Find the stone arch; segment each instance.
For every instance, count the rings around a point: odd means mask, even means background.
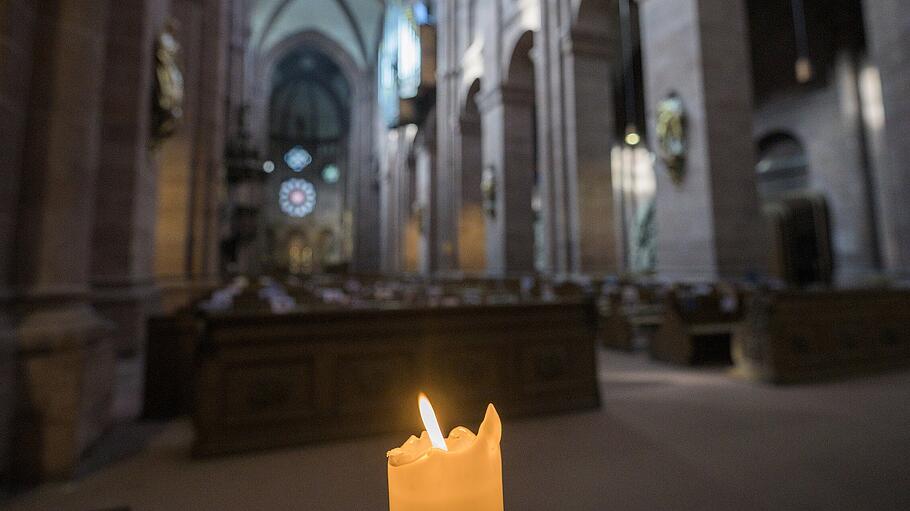
[[[504,83],[512,88],[534,89],[534,65],[530,53],[534,47],[535,33],[530,30],[526,30],[519,36],[511,47],[511,51],[503,54],[509,59],[505,62],[504,69]]]
[[[257,59],[255,76],[266,79],[258,81],[259,85],[254,93],[256,112],[255,117],[258,129],[262,127],[268,118],[267,105],[267,99],[268,91],[263,90],[263,86],[269,85],[277,65],[290,53],[296,49],[306,46],[322,53],[338,65],[352,89],[354,98],[352,110],[356,109],[356,105],[363,99],[369,96],[371,82],[369,74],[363,71],[352,56],[338,43],[328,36],[320,32],[312,30],[306,30],[287,37],[275,45],[267,52]],[[357,119],[357,111],[352,111],[352,120]],[[259,129],[258,133],[262,134],[264,130]]]
[[[780,166],[785,163],[787,167],[798,167],[803,171],[808,165],[805,146],[798,135],[787,130],[780,129],[770,131],[759,137],[756,143],[758,162],[775,160]],[[760,172],[765,172],[771,169],[756,169]]]
[[[305,30],[286,37],[255,60],[255,76],[262,78],[254,91],[253,108],[254,137],[260,148],[265,148],[267,143],[268,107],[268,86],[278,64],[291,52],[301,47],[309,47],[325,55],[337,65],[351,88],[351,106],[347,156],[348,178],[345,194],[345,214],[354,220],[346,245],[351,253],[353,269],[368,270],[378,270],[379,236],[378,193],[372,185],[372,130],[374,113],[373,98],[374,84],[369,71],[361,68],[351,54],[332,38],[316,30]]]
[[[763,200],[773,199],[782,195],[806,191],[809,186],[809,160],[806,148],[799,136],[793,132],[783,129],[768,131],[756,140],[756,176],[759,194]]]
[[[458,111],[463,112],[467,106],[467,101],[472,100],[477,101],[477,96],[481,91],[481,76],[476,73],[472,73],[469,75],[464,76],[460,83],[459,83],[457,95],[458,101]]]
[[[495,197],[495,210],[485,218],[486,258],[487,272],[494,274],[523,274],[535,271],[536,254],[535,245],[535,215],[532,208],[537,176],[537,135],[534,62],[529,54],[534,45],[534,31],[525,31],[516,41],[509,55],[502,84],[482,94],[480,108],[483,118],[483,151],[484,173],[489,175]]]

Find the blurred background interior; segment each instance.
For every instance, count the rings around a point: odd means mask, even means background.
[[[488,401],[504,416],[503,449],[506,509],[526,511],[627,509],[910,509],[910,157],[910,5],[891,0],[1,0],[0,25],[0,505],[13,510],[382,510],[387,508],[385,452],[421,430],[415,395],[428,391],[446,430],[460,424],[476,429]]]

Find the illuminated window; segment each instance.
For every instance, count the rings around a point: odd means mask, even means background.
[[[300,146],[296,146],[286,153],[284,158],[287,165],[295,172],[300,172],[312,163],[313,159],[309,152]]]
[[[284,181],[281,185],[279,193],[279,204],[283,212],[289,216],[296,218],[302,218],[312,213],[315,207],[317,195],[314,186],[309,182],[303,179],[294,178]]]
[[[417,1],[389,0],[386,4],[386,13],[382,39],[379,52],[378,76],[379,86],[379,106],[388,126],[395,126],[398,121],[400,99],[410,99],[417,96],[421,85],[422,67],[422,52],[419,26],[434,23],[433,15],[426,3]]]
[[[428,24],[431,22],[429,10],[427,6],[424,2],[419,1],[413,3],[412,8],[413,15],[414,19],[417,24]]]
[[[398,30],[398,48],[397,77],[400,97],[404,99],[411,98],[417,95],[421,77],[421,44],[419,36],[419,30],[412,11],[406,11],[405,16],[401,18]]]
[[[323,181],[330,184],[333,184],[338,182],[340,178],[340,171],[335,164],[329,164],[323,169],[322,174]]]

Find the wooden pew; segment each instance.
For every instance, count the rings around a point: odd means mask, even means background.
[[[734,328],[743,318],[743,293],[733,290],[727,291],[719,289],[715,286],[680,286],[667,292],[665,302],[663,319],[649,346],[650,355],[658,360],[684,365],[691,365],[703,362],[729,362],[730,342]]]
[[[193,393],[194,362],[199,329],[196,316],[187,309],[173,314],[150,317],[147,322],[146,372],[145,379],[143,416],[148,419],[167,419],[190,413],[192,409]]]
[[[257,313],[213,314],[207,317],[200,347],[194,419],[196,433],[195,454],[210,455],[338,439],[395,431],[415,432],[421,427],[416,404],[417,391],[428,391],[445,425],[477,425],[488,402],[495,403],[503,416],[517,416],[584,409],[600,406],[596,375],[593,305],[587,302],[348,311],[341,310],[281,315]]]
[[[636,349],[636,339],[643,336],[650,339],[663,321],[663,304],[662,291],[658,286],[625,284],[604,291],[598,301],[600,337],[605,347],[627,351]]]
[[[800,382],[910,365],[910,290],[883,289],[874,290],[782,291],[758,295],[751,302],[746,320],[737,327],[734,337],[733,357],[739,372],[748,377],[764,381],[780,383]]]
[[[609,291],[601,295],[598,300],[598,311],[599,315],[598,328],[598,336],[605,347],[629,351],[634,349],[635,336],[633,327],[624,309],[622,290],[618,288]]]

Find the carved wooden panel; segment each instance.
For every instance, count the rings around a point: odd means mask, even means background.
[[[595,365],[593,310],[588,303],[475,306],[443,308],[349,311],[314,311],[278,316],[257,312],[209,316],[201,344],[195,424],[197,433],[195,453],[216,454],[394,431],[417,424],[416,395],[421,389],[435,394],[441,417],[459,423],[479,413],[493,400],[505,417],[588,408],[599,405]]]
[[[228,422],[249,421],[271,421],[288,420],[307,416],[314,412],[314,365],[311,357],[301,359],[258,361],[248,364],[229,364],[223,370],[224,386],[224,414]]]
[[[406,402],[415,394],[416,387],[413,376],[418,366],[415,355],[408,353],[395,353],[393,354],[368,354],[356,356],[341,356],[337,362],[336,381],[339,408],[342,413],[356,413],[373,411],[387,408],[391,403]]]
[[[910,292],[903,290],[846,290],[842,291],[794,291],[768,294],[757,298],[747,321],[736,334],[736,363],[745,374],[768,381],[789,382],[844,375],[856,372],[910,364]]]

